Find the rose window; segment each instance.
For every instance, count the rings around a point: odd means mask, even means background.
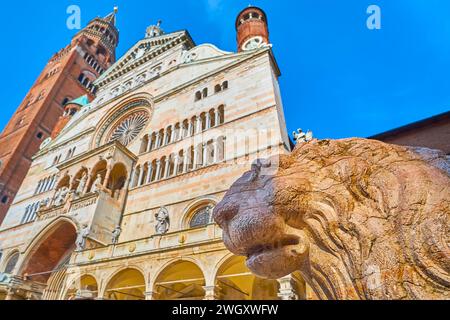
[[[110,141],[118,141],[125,146],[128,146],[132,141],[138,137],[138,136],[146,126],[149,120],[149,115],[145,112],[140,112],[131,115],[124,120],[119,124],[117,126],[113,131],[110,138]]]

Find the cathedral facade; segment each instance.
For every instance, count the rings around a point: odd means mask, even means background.
[[[248,171],[255,160],[290,152],[291,144],[286,129],[278,79],[280,74],[270,43],[266,14],[260,8],[250,7],[240,13],[236,21],[238,53],[222,51],[212,44],[196,45],[187,31],[165,33],[159,23],[148,28],[145,38],[136,43],[128,52],[93,80],[89,95],[77,97],[65,103],[64,112],[50,135],[41,145],[0,229],[0,299],[35,299],[58,300],[83,299],[132,300],[265,299],[311,299],[313,295],[297,273],[277,281],[256,278],[246,267],[244,258],[232,255],[222,243],[222,231],[211,219],[212,210],[235,180]]]

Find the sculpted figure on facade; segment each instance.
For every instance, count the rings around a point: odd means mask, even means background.
[[[59,206],[65,204],[68,197],[70,191],[69,188],[65,187],[63,187],[57,191],[55,198],[55,203],[54,201],[55,206]]]
[[[79,184],[76,191],[77,196],[82,196],[88,180],[88,175],[85,173],[83,173],[83,174],[80,180],[79,179]]]
[[[161,27],[162,22],[163,21],[159,20],[156,25],[149,26],[146,31],[146,38],[150,38],[160,36],[164,34],[164,32]]]
[[[86,248],[87,238],[88,237],[90,233],[89,228],[87,225],[83,225],[82,229],[78,232],[76,240],[76,251],[82,251]]]
[[[313,132],[312,132],[308,130],[305,134],[302,129],[298,129],[298,130],[293,132],[294,141],[297,143],[303,143],[308,142],[313,140]]]
[[[156,233],[160,235],[166,234],[169,231],[170,227],[170,219],[168,210],[166,208],[162,207],[155,216],[156,220]]]
[[[95,179],[91,189],[92,194],[93,193],[98,193],[101,189],[102,191],[102,178],[101,174],[97,174],[96,179]]]
[[[113,230],[112,235],[112,244],[116,245],[118,243],[120,235],[121,235],[122,230],[120,226],[118,226]]]
[[[247,265],[256,274],[262,277],[276,279],[298,271],[320,299],[448,299],[450,288],[449,222],[450,212],[450,174],[435,164],[447,161],[444,154],[430,157],[423,153],[416,153],[412,149],[364,139],[314,141],[298,145],[292,154],[281,157],[278,172],[271,176],[263,176],[261,168],[270,165],[270,161],[255,163],[252,169],[235,183],[215,210],[214,219],[224,230],[224,242],[233,253],[247,257]]]

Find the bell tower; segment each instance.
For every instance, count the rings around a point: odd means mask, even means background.
[[[3,220],[30,167],[33,155],[38,151],[42,142],[49,137],[63,114],[67,103],[78,97],[86,95],[87,99],[92,100],[95,96],[96,89],[93,83],[101,74],[115,62],[115,52],[119,39],[119,33],[116,27],[116,18],[117,8],[112,13],[103,18],[95,18],[83,29],[74,36],[70,44],[52,56],[3,131],[0,135],[0,225]]]
[[[240,52],[248,50],[252,50],[261,46],[269,44],[269,32],[268,27],[267,16],[263,10],[257,7],[250,6],[240,12],[236,20],[237,41],[238,47],[238,52]]]

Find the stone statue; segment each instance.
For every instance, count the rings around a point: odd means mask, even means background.
[[[58,206],[59,206],[65,203],[70,190],[66,187],[62,187],[59,191],[57,191],[55,198],[55,205]]]
[[[97,176],[92,186],[91,191],[93,193],[95,193],[102,189],[102,178],[101,174],[97,174]]]
[[[166,234],[169,231],[170,227],[170,219],[168,210],[166,208],[162,207],[155,216],[156,220],[156,233],[160,235]]]
[[[208,223],[212,223],[214,222],[213,219],[213,211],[214,207],[212,205],[208,205],[210,206],[207,206],[205,210],[206,210],[207,216],[208,214],[209,219]]]
[[[86,248],[87,237],[88,237],[90,233],[89,229],[87,225],[83,225],[82,229],[79,232],[77,236],[76,243],[76,250],[77,252],[82,251]]]
[[[148,27],[146,31],[146,38],[150,38],[160,36],[164,34],[164,32],[161,27],[162,22],[160,19],[157,24],[158,25],[153,25]]]
[[[120,235],[121,235],[122,230],[120,226],[118,226],[113,230],[112,235],[112,244],[116,245],[118,243]]]
[[[273,176],[258,174],[258,168],[254,167],[234,184],[214,210],[215,221],[224,229],[224,241],[228,249],[235,254],[247,257],[247,266],[256,274],[265,278],[277,279],[296,271],[300,273],[319,299],[448,299],[450,291],[449,219],[450,215],[450,173],[444,170],[450,167],[442,164],[447,161],[444,153],[429,157],[423,150],[419,154],[411,148],[390,145],[376,141],[361,139],[313,141],[298,145],[291,155],[281,156],[278,172]]]
[[[298,129],[296,133],[294,130],[293,134],[294,140],[296,143],[304,143],[309,142],[313,140],[313,131],[312,133],[309,129],[305,134],[302,129]]]
[[[86,173],[84,172],[80,180],[79,179],[79,184],[77,188],[76,193],[79,196],[81,196],[83,193],[87,183],[88,177]]]

